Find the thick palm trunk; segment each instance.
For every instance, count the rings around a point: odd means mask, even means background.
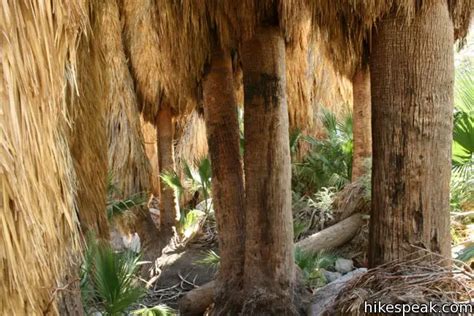
[[[450,256],[449,211],[449,188],[452,127],[453,87],[453,27],[445,1],[432,1],[427,4],[410,25],[405,21],[405,17],[389,16],[381,22],[374,37],[371,61],[373,117],[373,140],[374,146],[372,182],[372,209],[370,233],[369,264],[373,267],[415,252],[412,245],[428,249],[446,256]]]
[[[259,28],[251,40],[243,43],[242,56],[244,79],[245,112],[244,117],[245,149],[244,154],[246,199],[245,203],[246,215],[246,232],[244,282],[246,301],[243,314],[247,315],[272,314],[291,315],[294,311],[291,292],[294,285],[295,270],[293,248],[293,234],[291,204],[291,177],[288,126],[288,113],[286,97],[285,58],[285,47],[283,38],[278,29],[273,27]]]
[[[173,133],[174,133],[171,109],[168,105],[162,105],[158,113],[157,124],[158,157],[158,161],[160,174],[166,172],[173,171],[175,167],[174,162]],[[178,208],[176,197],[173,189],[161,183],[160,190],[160,234],[163,238],[161,239],[166,242],[173,236],[177,220]]]
[[[220,255],[221,259],[216,288],[215,311],[217,315],[237,312],[239,296],[234,294],[241,289],[244,259],[244,194],[242,165],[239,149],[239,131],[235,90],[233,84],[232,62],[230,54],[217,49],[212,54],[210,69],[203,82],[204,110],[209,148],[209,152],[212,165],[212,194],[218,230]]]
[[[367,171],[365,167],[367,158],[371,158],[372,150],[371,121],[371,105],[370,82],[370,73],[368,67],[360,67],[356,72],[352,79],[353,91],[353,137],[354,147],[352,169],[352,181],[355,181]]]

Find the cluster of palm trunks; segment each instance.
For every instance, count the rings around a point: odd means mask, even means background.
[[[212,193],[217,223],[221,262],[215,285],[214,314],[219,315],[295,315],[299,313],[293,243],[289,133],[292,109],[288,106],[287,46],[298,45],[298,30],[305,22],[320,33],[326,56],[333,57],[339,71],[351,80],[353,87],[354,138],[355,147],[353,177],[362,175],[364,158],[372,156],[372,208],[370,222],[369,266],[373,267],[412,254],[417,246],[450,257],[449,212],[449,192],[453,99],[453,46],[455,39],[464,35],[473,7],[473,1],[364,1],[335,4],[331,1],[209,1],[203,2],[86,0],[67,5],[58,0],[45,7],[37,4],[9,4],[0,15],[0,26],[9,39],[1,42],[0,76],[9,84],[1,87],[0,123],[5,126],[5,140],[0,139],[0,223],[13,223],[0,234],[0,273],[5,281],[0,287],[0,313],[9,315],[16,308],[30,314],[47,313],[80,314],[82,309],[73,290],[36,293],[41,288],[57,289],[57,284],[69,284],[74,277],[79,235],[91,230],[107,239],[108,231],[104,210],[105,182],[107,168],[118,171],[123,191],[150,186],[149,164],[128,153],[145,152],[142,135],[132,138],[119,136],[125,130],[139,130],[139,114],[156,126],[159,172],[174,170],[174,122],[188,113],[190,108],[202,106],[212,167]],[[148,214],[141,214],[135,225],[146,245],[163,244],[173,235],[177,210],[175,192],[162,185],[154,191],[160,195],[161,222],[159,239]],[[32,199],[44,208],[45,216],[35,217],[36,230],[27,230],[31,222],[25,215],[32,207],[21,202],[15,186],[45,186],[45,190],[35,189],[30,194],[46,195],[53,187],[38,180],[41,175],[22,178],[21,168],[32,170],[52,169],[57,175],[59,201]],[[51,240],[63,240],[50,256],[36,253],[37,249],[22,262],[12,258],[21,255],[22,243],[12,241],[23,233],[21,241],[38,236],[40,248],[46,243],[45,228],[52,232]],[[49,135],[49,145],[60,142],[62,150],[47,153],[28,140],[23,145],[13,140],[18,131],[18,125],[34,135]],[[239,95],[236,80],[242,73],[245,152],[241,158],[238,117]],[[51,264],[52,275],[37,272],[28,285],[27,266],[35,263]],[[31,78],[15,74],[23,70],[23,59],[14,57],[20,50],[30,64]],[[55,225],[45,221],[55,207],[61,218]],[[106,114],[115,113],[127,117],[119,125]],[[74,37],[88,22],[93,33]],[[21,40],[38,44],[25,47],[10,44]],[[74,170],[74,181],[66,182],[67,168]],[[32,159],[10,159],[17,153],[31,155]],[[60,24],[75,15],[82,17],[68,24]],[[48,69],[44,77],[31,69]],[[63,34],[73,34],[68,38],[58,44]],[[298,80],[309,80],[304,73]],[[46,123],[44,115],[54,117]],[[24,152],[25,145],[34,149]]]

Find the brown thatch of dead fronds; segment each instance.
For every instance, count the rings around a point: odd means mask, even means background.
[[[122,30],[117,3],[113,1],[104,1],[104,9],[102,18],[100,22],[100,43],[106,60],[106,77],[109,84],[107,98],[107,127],[108,149],[108,167],[119,190],[126,196],[137,193],[150,191],[150,165],[145,153],[144,142],[140,121],[140,116],[132,78],[129,71],[122,41]]]
[[[300,8],[301,15],[292,25],[288,32],[291,32],[291,38],[286,46],[287,95],[290,123],[291,129],[298,128],[308,133],[320,126],[317,121],[315,115],[321,105],[338,113],[352,102],[352,84],[335,68],[332,59],[324,51],[324,42],[319,30],[314,28],[313,21],[309,9]],[[298,28],[294,23],[299,23]]]
[[[261,22],[271,20],[279,26],[288,43],[289,48],[287,61],[289,65],[288,88],[289,102],[294,105],[290,111],[293,123],[303,125],[312,119],[311,86],[312,70],[308,47],[311,43],[309,34],[312,27],[312,19],[308,2],[303,0],[281,1],[266,0],[220,1],[181,1],[167,0],[156,2],[145,0],[125,0],[122,5],[125,19],[126,41],[132,69],[137,82],[138,90],[145,100],[143,111],[147,120],[153,121],[164,95],[177,114],[187,113],[199,103],[201,97],[200,84],[213,47],[217,46],[237,52],[242,41],[251,37]]]
[[[87,24],[87,1],[63,1],[53,0],[49,1],[4,1],[0,13],[0,315],[54,315],[58,313],[57,297],[66,292],[57,289],[66,285],[65,276],[71,263],[70,257],[75,254],[78,248],[77,218],[74,212],[74,173],[65,132],[68,120],[64,88],[68,85],[75,85],[77,37]]]
[[[152,170],[147,156],[145,152],[144,139],[141,126],[140,117],[133,81],[128,67],[122,40],[122,29],[117,2],[113,0],[103,2],[103,12],[99,27],[99,32],[101,48],[104,54],[106,63],[105,74],[108,83],[107,104],[108,169],[121,197],[126,197],[138,194],[148,194],[154,192],[151,184],[156,180],[152,180]],[[113,222],[123,233],[137,232],[140,237],[142,249],[144,250],[144,258],[154,260],[154,251],[159,245],[158,232],[147,207],[136,207],[129,213],[134,216],[122,216]]]
[[[303,129],[306,127],[311,127],[313,123],[313,106],[311,96],[311,91],[313,80],[313,70],[311,58],[315,56],[310,54],[311,47],[313,43],[311,32],[311,19],[309,14],[306,14],[306,19],[301,21],[301,31],[286,47],[286,64],[287,84],[286,86],[290,128],[298,128]]]
[[[160,54],[160,43],[154,24],[156,20],[156,9],[154,5],[154,1],[144,0],[123,0],[121,8],[122,16],[124,24],[125,48],[128,53],[133,76],[136,81],[138,95],[140,98],[139,106],[146,120],[155,123],[157,117],[158,107],[160,102],[163,97],[163,90],[160,81],[160,75],[164,70],[158,62],[158,57]]]
[[[336,117],[341,118],[352,108],[352,82],[346,77],[339,72],[330,56],[324,55],[324,48],[325,44],[323,38],[319,32],[313,34],[312,44],[309,51],[310,61],[310,69],[312,69],[311,96],[311,102],[313,109],[313,118],[316,129],[312,134],[322,134],[323,125],[320,121],[319,111],[323,107],[336,114]]]
[[[324,42],[328,44],[324,46],[325,52],[334,62],[338,71],[350,78],[361,63],[366,50],[370,50],[370,38],[372,30],[380,19],[390,12],[395,11],[409,21],[428,6],[435,1],[396,0],[365,0],[361,1],[347,0],[338,1],[324,0],[309,1],[312,10],[314,22],[322,33]],[[447,1],[454,27],[455,39],[461,39],[466,36],[474,7],[474,0]]]
[[[202,116],[196,111],[194,111],[184,119],[179,122],[180,135],[176,147],[176,164],[181,167],[183,162],[186,162],[193,166],[208,154],[208,148],[206,132],[206,128],[203,116]]]
[[[70,90],[70,96],[71,100],[69,110],[72,120],[70,135],[70,144],[74,162],[74,167],[77,178],[77,207],[81,226],[84,232],[93,231],[100,237],[108,238],[108,224],[105,211],[106,207],[107,157],[106,121],[107,93],[109,86],[104,70],[106,66],[103,52],[99,43],[103,40],[100,36],[100,22],[104,13],[104,1],[94,0],[90,4],[90,15],[91,33],[81,37],[77,54],[78,61],[77,72],[77,90]]]
[[[389,263],[370,270],[366,273],[348,283],[338,296],[333,306],[333,311],[346,315],[363,315],[364,302],[427,304],[431,302],[438,304],[458,302],[472,302],[474,293],[474,275],[472,270],[464,264],[457,262],[452,263],[448,260],[435,254],[424,251],[421,256],[415,255],[415,259],[405,258],[401,260]]]

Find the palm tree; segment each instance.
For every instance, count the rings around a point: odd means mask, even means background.
[[[158,161],[160,173],[173,171],[175,170],[174,151],[173,141],[174,139],[174,130],[172,113],[170,105],[162,104],[158,112],[156,124],[157,130]],[[179,217],[179,213],[178,202],[173,189],[165,185],[160,185],[160,235],[163,241],[166,242],[174,235],[174,231]]]
[[[239,296],[234,294],[241,290],[244,261],[244,197],[243,172],[240,151],[239,125],[237,113],[237,105],[233,82],[232,63],[230,53],[215,47],[212,54],[209,72],[205,76],[203,82],[204,110],[209,148],[209,153],[212,164],[212,193],[217,225],[221,260],[217,283],[215,302],[223,302],[216,305],[216,314],[233,314],[239,312],[240,305]],[[198,168],[203,171],[206,168]]]
[[[246,298],[253,303],[244,307],[243,314],[278,314],[291,315],[296,314],[293,303],[292,293],[295,281],[295,273],[291,203],[291,173],[289,139],[289,121],[286,97],[285,58],[285,49],[284,40],[278,28],[269,26],[257,29],[253,38],[242,44],[242,58],[244,81],[244,124],[245,146],[244,154],[245,180],[246,239],[245,248],[244,284]],[[268,295],[259,295],[260,288],[264,288]]]
[[[373,128],[372,209],[370,227],[369,263],[372,267],[415,253],[414,245],[450,257],[449,210],[449,192],[451,144],[453,100],[453,26],[446,1],[432,1],[410,18],[406,13],[393,11],[380,21],[373,38],[371,60],[371,80]]]

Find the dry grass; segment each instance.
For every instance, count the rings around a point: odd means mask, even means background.
[[[474,275],[472,270],[463,263],[457,262],[452,263],[439,255],[420,250],[421,254],[413,259],[405,259],[389,263],[373,269],[349,282],[341,292],[333,306],[334,310],[347,314],[358,315],[363,314],[364,302],[401,303],[450,303],[464,301],[472,302],[474,295]]]
[[[0,315],[42,315],[52,298],[54,303],[49,308],[49,313],[57,314],[56,297],[51,296],[55,288],[64,285],[64,276],[78,247],[77,220],[74,210],[75,179],[71,157],[65,135],[68,122],[67,105],[64,89],[67,85],[75,87],[76,61],[76,45],[80,34],[87,24],[87,1],[43,1],[5,1],[0,12],[0,253]]]

